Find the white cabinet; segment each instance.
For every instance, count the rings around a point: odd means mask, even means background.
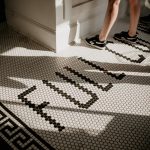
[[[19,32],[20,32],[31,38],[41,44],[49,48],[56,49],[56,23],[55,4],[55,0],[9,0],[5,0],[6,12],[7,21],[9,25]]]

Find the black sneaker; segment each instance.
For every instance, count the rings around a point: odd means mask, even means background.
[[[114,34],[114,39],[119,40],[125,41],[131,43],[135,43],[136,42],[138,38],[137,39],[137,34],[134,36],[130,36],[129,37],[128,32],[123,31],[120,33]]]
[[[99,39],[99,35],[94,36],[89,38],[86,38],[85,41],[89,46],[99,49],[104,49],[107,43],[106,41],[100,41]]]
[[[140,16],[139,22],[145,24],[150,24],[150,13],[149,15],[141,17]]]

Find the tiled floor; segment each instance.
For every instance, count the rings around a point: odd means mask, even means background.
[[[46,149],[67,150],[150,150],[150,48],[150,35],[139,31],[139,42],[144,44],[144,46],[138,43],[133,45],[129,45],[116,41],[110,37],[109,40],[113,41],[113,44],[109,44],[107,50],[99,50],[88,47],[83,43],[71,46],[57,54],[48,50],[8,28],[5,24],[1,24],[0,27],[0,106],[0,141],[8,147],[5,149],[31,149],[39,150]],[[112,35],[116,30],[119,32],[128,26],[123,23],[118,23],[116,27],[112,30]]]

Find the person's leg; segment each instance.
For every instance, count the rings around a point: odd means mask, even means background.
[[[124,40],[128,42],[134,43],[136,42],[138,38],[137,37],[137,28],[140,14],[141,6],[140,2],[142,1],[140,0],[129,0],[130,10],[130,21],[129,28],[128,32],[124,31],[123,31],[120,33],[115,34],[114,37],[117,40]]]
[[[105,41],[107,38],[110,31],[112,27],[115,22],[118,15],[120,0],[109,0],[108,3],[107,10],[106,12],[104,21],[103,26],[99,35],[99,40],[101,41]]]
[[[136,35],[138,23],[140,15],[141,7],[141,0],[129,0],[130,8],[130,20],[129,31],[128,32],[129,36],[135,36]]]
[[[85,41],[87,44],[93,47],[100,49],[102,49],[106,47],[107,41],[106,42],[109,33],[113,25],[116,20],[118,13],[119,8],[120,0],[109,0],[108,3],[107,10],[106,12],[104,21],[102,29],[100,33],[100,34],[90,38],[86,38]]]

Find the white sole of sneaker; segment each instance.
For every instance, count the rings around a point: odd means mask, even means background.
[[[134,44],[138,41],[133,42],[133,41],[126,40],[125,38],[120,39],[120,38],[115,37],[113,38],[119,41],[123,41],[128,43],[132,43],[131,44],[133,43]]]
[[[106,47],[102,47],[102,48],[95,45],[89,44],[84,38],[83,42],[84,40],[85,44],[93,48],[99,49],[100,50],[104,50],[105,48]]]

